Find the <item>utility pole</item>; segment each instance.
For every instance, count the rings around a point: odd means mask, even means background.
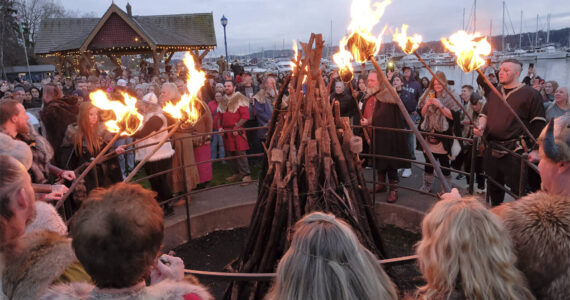
[[[522,33],[523,28],[522,30],[523,18],[523,11],[521,10],[520,26],[519,43],[519,49],[522,49],[522,34],[523,32]]]
[[[502,5],[503,5],[502,20],[502,51],[506,50],[505,49],[505,3],[503,0]]]

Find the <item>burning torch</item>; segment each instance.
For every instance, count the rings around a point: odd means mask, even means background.
[[[441,40],[445,48],[453,52],[457,58],[457,63],[465,73],[469,73],[475,70],[480,74],[487,84],[513,115],[519,124],[532,141],[536,144],[536,140],[523,122],[511,106],[507,103],[505,96],[498,91],[480,69],[486,63],[482,56],[489,55],[492,50],[491,46],[486,37],[477,32],[473,34],[469,34],[464,31],[458,31],[448,39],[444,38]]]

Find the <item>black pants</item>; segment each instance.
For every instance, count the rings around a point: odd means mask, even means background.
[[[444,167],[449,168],[450,166],[450,162],[449,158],[447,154],[441,154],[433,153],[434,158],[438,161],[439,161],[441,167]],[[427,166],[427,164],[424,168],[425,173],[432,174],[433,174],[434,170],[435,169],[431,166]],[[444,176],[449,176],[452,172],[449,170],[442,169],[442,172]],[[426,162],[430,164],[430,162],[427,156],[424,151],[424,157]]]
[[[501,158],[496,158],[491,155],[491,150],[490,147],[485,151],[484,162],[484,170],[488,178],[495,180],[498,184],[502,185],[506,184],[515,195],[519,195],[520,175],[520,159],[508,154],[505,155]],[[489,194],[492,206],[500,205],[504,200],[505,192],[500,187],[489,181],[487,185],[487,193]],[[526,177],[523,176],[523,196],[525,191],[526,181]]]
[[[486,181],[483,171],[483,157],[481,156],[476,156],[475,159],[474,163],[475,183],[476,183],[478,188],[483,189],[485,185],[485,181]],[[472,172],[471,171],[471,159],[472,151],[470,148],[466,153],[464,160],[464,164],[465,170],[468,173]],[[466,181],[469,185],[470,179],[470,175],[466,175]]]
[[[380,171],[379,170],[379,174],[384,174],[386,179],[387,177],[389,181],[398,181],[399,179],[398,172],[397,174],[397,169],[385,169]]]
[[[152,189],[158,193],[157,197],[157,201],[161,202],[167,200],[171,198],[171,190],[170,181],[168,177],[169,174],[167,173],[149,179]],[[161,159],[163,160],[153,161],[149,161],[143,166],[147,175],[151,175],[160,172],[165,171],[172,168],[172,158]]]

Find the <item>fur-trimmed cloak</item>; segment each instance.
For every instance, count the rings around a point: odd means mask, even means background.
[[[194,297],[188,299],[214,300],[205,287],[200,285],[196,285],[183,281],[177,282],[170,280],[166,280],[153,285],[136,289],[134,288],[124,289],[121,294],[111,293],[106,294],[102,291],[99,291],[92,285],[84,283],[76,283],[56,286],[49,290],[49,292],[39,299],[43,300],[100,299],[128,299],[132,300],[153,299],[157,300],[184,299],[184,295],[193,295]]]
[[[224,96],[224,100],[218,107],[218,112],[220,113],[221,125],[224,130],[229,130],[238,129],[234,126],[242,119],[247,120],[249,119],[249,99],[239,92],[235,92],[231,97]],[[223,135],[224,147],[226,151],[244,151],[249,149],[248,141],[244,131],[239,131],[237,136],[234,136],[233,133],[227,133]]]
[[[20,241],[20,247],[15,254],[10,256],[10,258],[5,260],[5,266],[2,276],[2,286],[4,294],[10,299],[36,299],[48,290],[50,285],[64,273],[77,259],[71,246],[71,240],[49,231],[36,231],[22,237]]]
[[[566,196],[548,194],[544,192],[538,192],[524,197],[516,201],[496,207],[492,211],[501,218],[512,239],[518,258],[517,266],[526,275],[531,290],[537,299],[568,299],[570,291],[570,197]]]

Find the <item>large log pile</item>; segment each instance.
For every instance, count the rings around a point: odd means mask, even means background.
[[[287,111],[278,113],[283,92],[288,87],[282,87],[267,137],[266,153],[267,161],[260,177],[257,202],[251,219],[247,243],[241,256],[228,267],[231,271],[246,273],[263,273],[274,272],[279,260],[288,248],[294,224],[304,215],[314,211],[330,212],[345,220],[353,227],[362,243],[380,258],[384,258],[384,251],[370,196],[367,190],[358,153],[358,141],[354,141],[348,119],[340,117],[338,102],[331,105],[329,101],[329,86],[325,85],[319,68],[324,43],[320,34],[312,34],[309,43],[301,43],[304,57],[299,53],[296,59],[295,71],[290,79],[292,83]],[[226,299],[261,299],[268,288],[268,283],[256,282],[232,282],[226,293]],[[305,89],[303,83],[306,79]]]

